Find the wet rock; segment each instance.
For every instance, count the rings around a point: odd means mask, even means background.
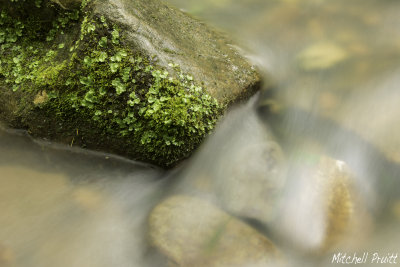
[[[232,103],[249,98],[260,86],[260,77],[254,66],[243,57],[230,39],[223,34],[186,14],[157,0],[145,1],[120,0],[116,1],[83,1],[80,9],[70,9],[77,1],[58,1],[42,0],[40,6],[29,1],[0,1],[0,8],[8,12],[2,15],[1,25],[13,32],[9,38],[0,38],[2,56],[0,72],[0,119],[13,128],[25,128],[34,136],[118,154],[168,167],[189,156],[213,128],[221,114]]]
[[[301,155],[299,162],[294,163],[288,181],[290,183],[278,207],[279,211],[275,221],[271,224],[281,238],[296,248],[309,252],[323,252],[333,248],[343,241],[349,248],[352,243],[357,244],[367,233],[369,227],[368,216],[353,187],[353,176],[345,162],[326,157]],[[354,238],[355,233],[359,234],[358,240]]]
[[[215,206],[206,201],[191,197],[180,195],[176,195],[167,199],[155,207],[149,218],[149,233],[151,241],[155,246],[173,262],[178,266],[280,266],[282,263],[280,254],[276,247],[264,236],[249,226],[224,212]]]
[[[140,1],[118,0],[120,1],[102,1],[94,6],[95,14],[107,16],[110,20],[131,30],[127,33],[127,37],[132,46],[136,47],[148,55],[155,55],[161,65],[173,71],[168,65],[171,61],[178,64],[183,71],[192,74],[193,78],[204,84],[207,91],[221,103],[226,104],[244,97],[249,97],[259,87],[260,77],[254,67],[244,58],[234,46],[234,42],[220,32],[211,28],[176,9],[158,0]]]
[[[268,221],[274,212],[274,203],[284,184],[281,161],[282,159],[282,153],[278,144],[271,141],[272,142],[260,143],[253,145],[255,146],[244,147],[234,160],[231,168],[227,168],[225,174],[227,178],[224,182],[217,182],[216,193],[222,206],[232,213],[249,218],[260,219]],[[241,165],[246,161],[246,166]]]

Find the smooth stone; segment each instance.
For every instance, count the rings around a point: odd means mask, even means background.
[[[181,195],[175,195],[158,204],[151,213],[149,219],[149,234],[151,242],[157,248],[173,262],[178,266],[280,266],[283,262],[281,254],[275,246],[270,240],[248,225],[221,210],[207,201],[192,197]]]
[[[327,252],[341,244],[345,244],[349,247],[356,244],[366,236],[370,229],[370,218],[361,199],[354,187],[354,178],[347,164],[342,161],[323,156],[312,159],[308,159],[303,155],[298,163],[292,168],[288,179],[289,185],[278,206],[279,214],[271,225],[271,229],[286,243],[302,251],[317,253]]]

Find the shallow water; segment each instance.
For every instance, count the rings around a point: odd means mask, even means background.
[[[7,132],[1,129],[0,134],[0,247],[0,266],[162,266],[159,257],[145,245],[146,236],[143,230],[148,211],[159,197],[158,192],[161,185],[158,179],[164,172],[154,167],[126,160],[110,155],[101,154],[32,140],[21,132]]]
[[[291,266],[301,266],[303,259],[308,265],[325,266],[331,262],[333,254],[341,251],[350,254],[356,251],[370,251],[369,264],[374,265],[371,261],[373,250],[383,254],[400,252],[398,241],[399,234],[400,166],[399,154],[400,130],[400,96],[398,88],[400,80],[400,33],[398,29],[400,5],[397,1],[360,0],[356,1],[290,0],[261,1],[257,0],[195,1],[170,0],[176,5],[198,17],[206,20],[230,33],[233,39],[244,47],[248,57],[260,67],[267,81],[255,107],[260,123],[269,127],[283,149],[288,171],[281,194],[275,200],[275,222],[268,223],[267,235],[286,249],[286,253],[291,254]],[[324,156],[337,160],[338,166],[346,166],[351,174],[353,204],[351,212],[358,221],[342,240],[325,251],[314,252],[322,245],[329,217],[324,211],[320,203],[322,199],[317,193],[319,189],[309,177],[309,166]],[[249,156],[250,163],[243,161],[244,165],[253,163],[253,159]],[[236,156],[224,158],[227,162]],[[246,136],[247,130],[240,129]]]
[[[0,266],[94,266],[166,266],[166,259],[149,246],[146,232],[148,212],[166,195],[183,194],[204,198],[251,225],[270,238],[282,252],[289,266],[325,266],[331,264],[334,253],[370,252],[368,264],[372,266],[372,253],[399,253],[400,187],[400,90],[400,30],[400,2],[387,0],[322,1],[279,0],[221,0],[217,1],[169,0],[174,4],[226,31],[241,45],[249,58],[259,66],[267,82],[263,91],[245,105],[232,109],[194,157],[169,174],[155,167],[112,156],[30,139],[22,132],[0,130]],[[339,169],[349,169],[353,195],[352,212],[355,222],[339,241],[325,248],[326,224],[330,219],[321,205],[321,194],[314,193],[332,189],[328,183],[314,189],[314,180],[308,179],[316,161],[324,157],[333,158]]]

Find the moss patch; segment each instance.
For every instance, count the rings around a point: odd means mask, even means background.
[[[176,75],[172,75],[157,65],[157,59],[144,55],[124,43],[124,31],[108,22],[107,18],[90,15],[90,8],[85,0],[80,10],[66,11],[46,1],[39,1],[29,10],[29,14],[14,10],[24,10],[24,1],[10,1],[8,9],[1,12],[0,19],[0,83],[17,94],[25,93],[26,100],[21,99],[18,109],[13,111],[17,118],[15,124],[28,128],[33,134],[51,139],[109,151],[152,162],[164,166],[170,166],[189,155],[213,128],[222,110],[217,101],[213,98],[189,75],[181,72],[178,66],[171,62],[170,66],[175,70]],[[44,9],[51,9],[51,21],[38,22],[38,15]]]

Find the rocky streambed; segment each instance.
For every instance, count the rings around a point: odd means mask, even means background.
[[[392,1],[299,1],[208,1],[170,1],[224,29],[250,51],[249,56],[265,77],[274,77],[259,94],[245,104],[231,105],[250,96],[260,84],[259,75],[224,35],[177,9],[154,1],[120,1],[88,2],[62,1],[29,3],[32,10],[47,10],[40,16],[61,19],[57,24],[37,29],[48,34],[58,25],[58,31],[51,34],[42,51],[23,53],[12,45],[25,38],[21,36],[26,24],[3,22],[7,33],[19,27],[22,33],[2,42],[6,63],[1,58],[3,91],[0,108],[7,126],[26,127],[30,134],[64,142],[69,146],[55,146],[46,142],[17,137],[1,132],[0,198],[4,212],[0,216],[0,265],[11,266],[276,266],[334,266],[333,257],[339,250],[347,254],[378,251],[383,255],[399,249],[399,167],[396,154],[397,134],[397,59],[400,36],[397,30],[399,5]],[[190,159],[168,172],[154,167],[105,154],[78,149],[75,144],[114,152],[135,150],[127,156],[171,166],[187,156],[202,142]],[[170,104],[178,104],[185,112],[175,108],[174,119],[163,117]],[[17,71],[20,64],[23,78],[19,82],[6,70]],[[26,16],[24,9],[11,9],[7,16]],[[154,127],[159,127],[166,137],[154,136]],[[132,116],[118,108],[121,100],[128,109]],[[172,136],[184,137],[181,143],[173,144]],[[82,73],[70,78],[71,66]],[[65,107],[60,100],[76,95]],[[29,71],[22,68],[22,62],[33,64]],[[21,108],[17,99],[27,100],[29,104]],[[35,130],[37,125],[46,130],[47,135]],[[156,50],[161,52],[155,59],[150,51]],[[25,6],[29,2],[18,1],[12,4]],[[67,14],[67,23],[56,14]],[[51,114],[40,113],[51,105]],[[1,6],[9,8],[11,2],[3,1]],[[37,67],[35,53],[42,56]],[[75,119],[82,114],[86,115],[82,121]],[[375,266],[370,257],[366,265]],[[89,138],[94,128],[96,138]],[[160,146],[150,147],[161,139]],[[222,117],[222,110],[231,107]],[[218,118],[216,129],[210,134]]]

